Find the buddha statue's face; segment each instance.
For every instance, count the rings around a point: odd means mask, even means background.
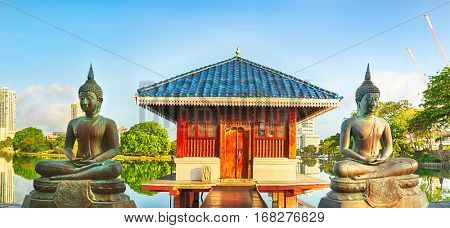
[[[99,113],[101,105],[102,102],[100,101],[99,100],[94,92],[80,92],[79,95],[81,109],[86,113],[86,116],[91,117],[96,115]]]
[[[366,93],[362,98],[360,102],[358,102],[358,114],[362,116],[372,115],[378,107],[379,103],[379,93]]]

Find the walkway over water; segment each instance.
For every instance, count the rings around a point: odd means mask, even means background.
[[[238,208],[243,207],[268,207],[261,197],[260,192],[267,192],[271,194],[272,198],[272,203],[271,207],[284,208],[293,208],[297,207],[297,195],[301,194],[306,191],[321,189],[329,187],[329,182],[318,179],[307,175],[297,174],[296,180],[284,181],[255,181],[251,179],[221,179],[217,181],[205,181],[207,182],[188,180],[176,180],[175,173],[164,177],[141,184],[141,189],[148,191],[167,192],[174,197],[174,207],[178,208],[191,207],[198,207],[200,198],[199,193],[209,192],[201,207],[234,207]]]
[[[204,208],[267,208],[267,206],[263,200],[261,196],[254,186],[216,186],[211,189],[201,207]]]

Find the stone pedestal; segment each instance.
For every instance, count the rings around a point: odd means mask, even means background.
[[[418,175],[406,175],[402,176],[365,180],[355,180],[348,178],[333,178],[331,181],[331,185],[332,191],[328,192],[326,196],[322,198],[319,204],[318,208],[424,208],[428,207],[428,202],[425,193],[419,189],[418,185],[419,181]]]
[[[136,203],[132,200],[124,193],[126,186],[122,179],[102,180],[66,180],[58,181],[50,180],[47,178],[35,178],[33,185],[34,189],[30,194],[26,196],[22,205],[23,208],[136,208]]]

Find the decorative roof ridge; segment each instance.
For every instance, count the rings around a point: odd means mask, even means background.
[[[311,88],[320,90],[324,92],[334,96],[334,95],[340,99],[344,98],[338,94],[322,88],[318,86],[312,84],[303,80],[293,76],[285,73],[266,66],[259,64],[244,58],[240,57],[239,58],[240,60],[247,63],[259,68],[263,68],[263,69],[279,75],[288,79],[293,80]]]
[[[173,77],[148,86],[143,87],[138,89],[137,91],[139,92],[143,90],[149,90],[154,88],[155,87],[163,85],[182,78],[185,77],[189,76],[196,73],[200,71],[206,70],[213,67],[229,62],[230,62],[241,57],[233,57],[228,59],[212,64],[199,68],[192,70],[188,72],[177,75]]]

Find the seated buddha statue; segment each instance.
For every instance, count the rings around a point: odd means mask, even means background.
[[[48,160],[38,162],[35,167],[37,173],[46,178],[53,180],[98,180],[115,179],[121,174],[122,168],[120,162],[110,160],[119,153],[118,138],[118,133],[116,125],[114,121],[104,117],[99,114],[103,99],[103,95],[101,87],[95,82],[93,70],[91,65],[88,75],[87,81],[79,89],[79,94],[80,106],[86,115],[72,120],[68,124],[65,143],[64,153],[68,160]],[[75,141],[78,141],[78,149],[75,155],[73,151]]]
[[[417,161],[409,158],[390,158],[393,152],[393,145],[389,123],[385,120],[374,115],[379,103],[380,91],[372,82],[369,67],[368,65],[364,81],[356,92],[357,114],[343,122],[341,127],[340,142],[340,152],[344,154],[347,160],[337,162],[334,167],[335,176],[351,178],[355,180],[362,180],[406,175],[414,173],[418,167]],[[350,149],[350,142],[353,138],[353,147]]]

